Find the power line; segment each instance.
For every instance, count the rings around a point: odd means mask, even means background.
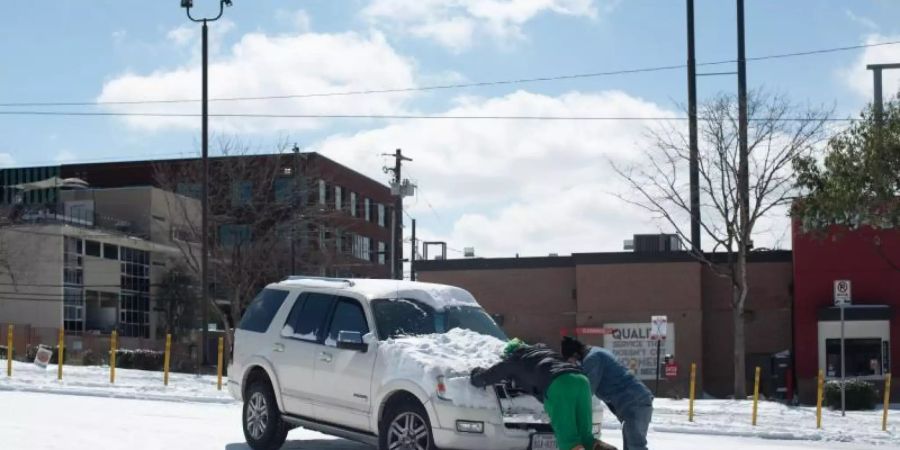
[[[640,117],[636,116],[553,116],[531,115],[439,115],[365,114],[276,114],[254,113],[219,113],[209,115],[210,117],[229,118],[247,118],[276,119],[281,118],[304,119],[363,119],[386,120],[512,120],[535,121],[645,121],[688,121],[688,117],[673,116],[669,117],[657,116]],[[130,113],[112,112],[94,112],[78,111],[74,112],[58,111],[0,111],[0,116],[61,116],[84,117],[132,117],[189,118],[200,117],[200,114],[184,113],[159,113],[137,112]],[[752,122],[768,122],[772,121],[789,122],[855,122],[863,119],[857,118],[829,118],[787,117],[779,118],[757,117],[748,119]],[[697,117],[702,121],[710,121],[715,119],[704,117]]]
[[[659,66],[552,76],[475,82],[399,88],[327,92],[257,96],[210,98],[209,102],[226,102],[295,99],[365,95],[401,93],[457,89],[572,80],[675,70],[687,68],[686,64]],[[14,102],[0,103],[0,107],[85,106],[198,103],[202,99],[190,98],[192,99],[169,99],[118,101],[99,101],[43,102]],[[826,54],[900,44],[899,40],[886,42],[854,45],[751,57],[746,59],[750,62]],[[713,66],[738,63],[736,59],[729,59],[695,64],[699,66]]]

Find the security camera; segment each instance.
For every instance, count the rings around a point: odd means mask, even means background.
[[[181,0],[181,7],[185,8],[189,8],[188,9],[193,7],[193,0]]]

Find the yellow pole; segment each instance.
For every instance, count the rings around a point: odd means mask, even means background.
[[[820,369],[819,371],[817,383],[817,407],[816,411],[817,423],[817,429],[822,429],[822,405],[823,399],[824,377],[824,371]]]
[[[219,336],[218,341],[218,353],[217,384],[217,388],[220,392],[222,389],[223,360],[224,344],[224,338]]]
[[[887,431],[887,427],[889,404],[890,400],[891,380],[891,373],[887,373],[885,381],[884,401],[883,422],[883,431]]]
[[[7,338],[7,377],[12,377],[12,364],[14,353],[14,325],[8,325]]]
[[[761,368],[757,365],[755,372],[755,381],[753,401],[752,420],[752,425],[757,426],[758,401],[759,397],[759,390],[760,382]]]
[[[58,355],[58,380],[62,381],[63,377],[63,369],[65,338],[65,332],[64,327],[59,329]]]
[[[117,344],[117,331],[113,329],[110,344],[110,384],[115,383],[116,358]]]
[[[167,334],[166,337],[165,349],[164,360],[164,385],[167,386],[169,381],[170,355],[171,347],[171,334]]]
[[[691,366],[690,380],[689,399],[689,421],[692,422],[694,421],[694,403],[695,397],[696,375],[696,363],[692,363]]]

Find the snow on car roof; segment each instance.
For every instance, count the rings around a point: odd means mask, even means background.
[[[386,279],[335,279],[331,280],[310,278],[306,279],[299,278],[285,281],[278,283],[285,286],[297,286],[319,288],[332,288],[348,290],[362,295],[368,300],[401,298],[417,300],[439,310],[452,306],[479,306],[474,297],[466,290],[453,286],[431,283],[406,281]]]

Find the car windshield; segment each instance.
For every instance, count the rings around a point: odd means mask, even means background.
[[[372,301],[372,305],[377,329],[381,340],[389,339],[408,335],[443,334],[450,330],[458,328],[470,330],[480,334],[492,336],[502,340],[507,340],[505,333],[498,327],[494,321],[482,308],[473,306],[456,306],[448,307],[441,311],[437,311],[433,308],[418,301],[406,299],[380,299]]]

